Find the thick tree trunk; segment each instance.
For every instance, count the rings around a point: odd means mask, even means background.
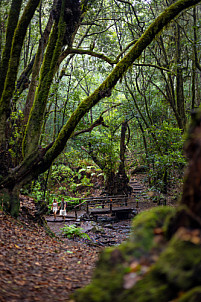
[[[72,3],[71,2],[62,0],[61,5],[60,11],[57,11],[58,16],[55,18],[55,22],[50,36],[42,67],[41,69],[39,85],[34,101],[26,129],[25,136],[23,142],[23,152],[25,157],[34,151],[38,146],[39,141],[41,133],[41,129],[43,124],[46,107],[50,88],[53,78],[57,69],[57,65],[59,57],[62,51],[63,46],[66,45],[71,46],[72,38],[76,27],[79,22],[80,18],[80,10],[79,1],[77,0]]]
[[[32,72],[32,77],[28,93],[24,110],[24,122],[23,120],[24,125],[26,125],[28,121],[29,116],[34,100],[36,88],[37,87],[38,77],[39,74],[42,61],[44,52],[48,41],[50,32],[52,27],[53,21],[52,13],[51,13],[46,27],[42,37],[41,38],[39,42],[39,45],[36,56],[35,57]]]
[[[26,34],[27,28],[31,20],[40,1],[41,0],[29,0],[20,19],[16,28],[12,43],[12,45],[10,57],[8,69],[4,85],[4,89],[0,101],[0,145],[4,144],[6,137],[6,119],[10,116],[11,112],[11,101],[13,94],[15,90],[15,84],[17,76],[18,69],[20,61],[20,56],[23,43]]]
[[[121,131],[120,148],[120,160],[119,169],[117,173],[115,174],[114,172],[108,173],[106,180],[104,192],[109,195],[124,195],[128,196],[132,191],[132,188],[128,185],[129,181],[129,179],[126,173],[125,168],[125,160],[126,144],[125,139],[126,141],[126,132],[128,128],[128,124],[126,121],[122,123]]]
[[[201,215],[201,110],[195,110],[192,114],[192,119],[191,126],[189,130],[189,136],[185,144],[185,150],[187,157],[189,161],[189,164],[184,183],[182,201],[181,199],[181,204],[186,205],[192,214],[196,217],[200,219]]]
[[[173,220],[170,224],[169,229],[169,235],[170,237],[176,232],[179,227],[196,228],[201,228],[201,110],[194,110],[192,113],[192,119],[187,138],[184,148],[189,162],[184,181],[182,198],[180,204],[180,209],[177,213]]]
[[[10,57],[10,51],[11,49],[13,36],[18,22],[20,12],[22,1],[23,0],[12,0],[12,1],[10,9],[8,21],[6,35],[6,42],[2,55],[2,59],[0,63],[0,99],[3,92],[4,85],[8,68],[9,61]]]
[[[0,198],[2,202],[4,212],[8,213],[12,216],[16,218],[18,216],[20,207],[19,194],[19,192],[20,186],[16,185],[14,187],[10,188],[4,188],[4,189],[0,191]]]

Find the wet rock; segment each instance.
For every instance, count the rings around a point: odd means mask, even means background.
[[[104,227],[112,229],[114,229],[113,225],[111,224],[105,224]]]
[[[118,220],[114,217],[110,217],[104,216],[105,217],[98,216],[97,218],[97,222],[102,223],[103,221],[103,223],[107,222],[107,223],[116,221]]]
[[[98,225],[94,225],[91,230],[92,232],[97,233],[105,233],[104,227],[103,229],[102,227]]]

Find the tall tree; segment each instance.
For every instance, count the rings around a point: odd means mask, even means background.
[[[47,108],[47,102],[51,85],[55,74],[62,59],[63,51],[70,56],[73,42],[76,41],[76,34],[80,25],[83,20],[87,10],[90,12],[90,9],[95,2],[84,0],[80,2],[77,0],[72,1],[68,0],[57,0],[53,12],[54,23],[49,36],[47,45],[40,71],[39,82],[24,134],[22,152],[24,157],[15,167],[9,166],[10,158],[9,139],[11,135],[9,131],[8,119],[11,117],[12,108],[12,98],[16,87],[15,86],[20,60],[22,46],[27,29],[39,3],[39,0],[29,0],[16,26],[10,49],[10,57],[3,90],[0,102],[0,164],[1,170],[0,187],[0,191],[2,198],[4,211],[9,212],[12,216],[17,216],[19,211],[19,191],[22,186],[48,169],[56,157],[61,153],[76,127],[85,114],[102,99],[111,95],[112,90],[128,69],[166,25],[182,11],[200,2],[199,0],[180,0],[174,3],[158,16],[136,42],[126,54],[122,54],[122,58],[96,90],[84,99],[77,107],[67,121],[53,142],[42,149],[39,144],[44,119]]]

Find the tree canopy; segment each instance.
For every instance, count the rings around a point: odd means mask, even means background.
[[[19,191],[21,187],[47,170],[64,149],[68,141],[79,131],[89,128],[103,112],[120,104],[121,110],[116,110],[121,124],[135,117],[135,122],[142,135],[146,156],[148,150],[147,137],[152,140],[157,152],[158,159],[154,158],[155,164],[163,155],[164,161],[170,154],[166,146],[159,141],[159,137],[162,132],[167,134],[168,119],[172,120],[171,134],[176,136],[175,131],[182,133],[185,129],[189,110],[199,105],[199,81],[198,18],[200,12],[196,5],[201,1],[195,0],[159,1],[140,1],[132,2],[119,0],[97,1],[75,1],[57,0],[45,2],[33,0],[25,1],[13,0],[6,2],[5,7],[1,1],[0,78],[0,189],[4,210],[17,217],[19,209]],[[162,173],[165,180],[169,164],[164,162]],[[162,119],[159,131],[158,119]],[[178,144],[177,138],[173,143]],[[126,117],[121,119],[122,113]]]

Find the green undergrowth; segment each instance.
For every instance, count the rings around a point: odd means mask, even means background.
[[[87,234],[83,232],[83,228],[79,227],[75,226],[77,225],[71,224],[73,225],[66,225],[62,228],[60,228],[62,232],[62,233],[65,237],[72,238],[78,237],[83,238],[87,238],[85,239],[91,240],[88,234]]]

